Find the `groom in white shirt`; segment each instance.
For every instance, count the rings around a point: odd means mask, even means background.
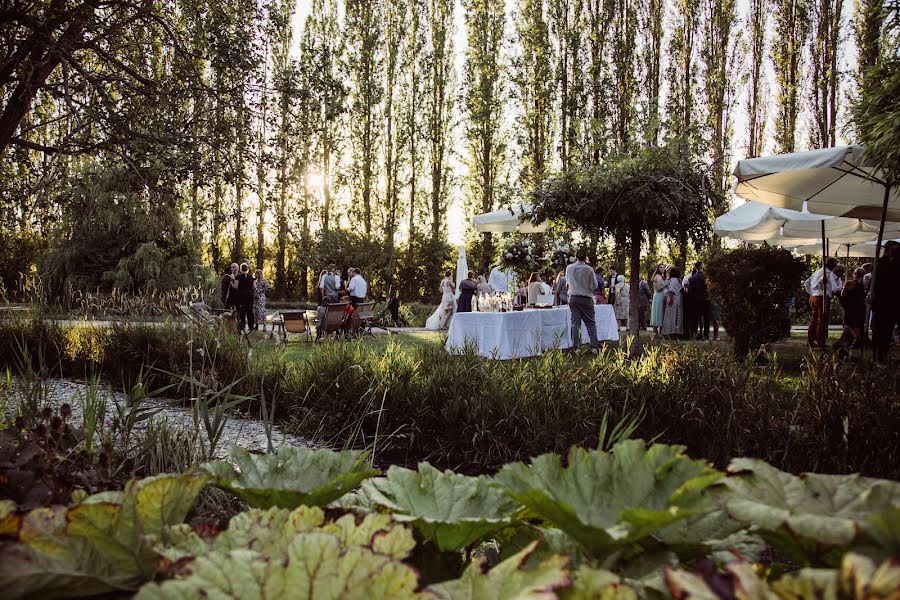
[[[350,302],[353,307],[356,308],[358,304],[364,302],[367,294],[368,288],[367,282],[363,279],[360,268],[356,268],[352,270],[353,274],[347,286],[347,290]]]
[[[808,331],[808,343],[810,347],[824,346],[827,338],[827,323],[831,299],[835,294],[839,294],[842,288],[842,284],[839,278],[833,272],[838,264],[836,258],[830,257],[825,261],[825,267],[814,272],[812,276],[804,282],[804,287],[810,298],[811,316]],[[824,316],[823,313],[823,302],[824,304]]]

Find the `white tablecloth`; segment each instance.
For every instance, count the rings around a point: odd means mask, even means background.
[[[571,319],[568,306],[550,309],[531,309],[501,313],[457,313],[452,317],[445,348],[452,353],[458,353],[468,346],[477,348],[478,354],[487,358],[506,359],[538,355],[549,348],[571,348]],[[619,340],[619,331],[612,305],[595,305],[595,316],[599,340]],[[589,341],[586,324],[582,323],[582,344]]]

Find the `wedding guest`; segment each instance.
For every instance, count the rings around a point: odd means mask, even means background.
[[[605,279],[601,268],[598,267],[595,272],[596,286],[593,293],[593,297],[595,304],[606,304],[607,302]]]
[[[653,329],[655,336],[658,337],[660,328],[662,327],[665,307],[665,288],[667,284],[666,279],[666,266],[659,263],[651,279],[653,290],[653,294],[650,323]]]
[[[543,288],[539,277],[536,272],[532,272],[529,278],[526,290],[527,305],[536,305],[539,297],[543,294]]]
[[[478,288],[478,284],[474,279],[475,273],[472,271],[468,271],[466,278],[461,281],[459,286],[460,294],[457,303],[457,312],[472,312],[472,299]]]
[[[593,268],[585,262],[587,257],[585,251],[579,250],[576,254],[576,262],[567,266],[565,273],[568,289],[568,298],[571,317],[572,342],[575,349],[579,348],[581,343],[581,323],[585,323],[590,341],[591,351],[597,355],[599,351],[594,305],[592,297],[597,285],[596,275]]]
[[[644,277],[642,275],[639,284],[638,307],[638,321],[640,330],[645,330],[647,327],[647,311],[649,307],[652,294],[649,285]]]
[[[842,286],[840,281],[833,272],[838,263],[835,258],[830,257],[826,260],[824,268],[817,269],[804,283],[804,288],[810,298],[811,316],[808,331],[808,346],[817,348],[826,338],[828,314],[832,297],[840,293]],[[823,305],[825,314],[823,319]]]
[[[255,281],[254,290],[254,301],[253,308],[255,325],[253,329],[258,329],[260,324],[262,324],[262,329],[265,330],[266,316],[266,293],[272,289],[271,285],[264,277],[261,269],[256,269],[254,276]]]
[[[317,308],[316,333],[316,340],[318,341],[321,337],[324,330],[327,311],[327,307],[332,301],[326,296]]]
[[[846,340],[846,345],[857,347],[861,345],[863,340],[862,329],[865,318],[866,304],[866,294],[863,282],[865,271],[861,266],[855,270],[853,279],[846,282],[840,294],[840,301],[844,313],[843,322],[845,333],[849,335],[850,339]],[[834,274],[838,274],[837,267]],[[846,337],[842,335],[842,341]]]
[[[332,303],[337,301],[339,297],[338,290],[340,277],[331,270],[324,270],[320,276],[319,284],[319,288],[322,300],[327,299]]]
[[[568,304],[568,295],[567,282],[564,271],[560,271],[557,276],[554,288],[555,301],[554,305],[564,305]]]
[[[696,327],[698,330],[697,339],[709,340],[710,322],[709,314],[710,310],[707,286],[707,281],[703,262],[699,261],[695,263],[694,273],[691,277],[691,287],[690,294],[695,315]]]
[[[688,340],[693,338],[695,334],[697,322],[697,318],[693,299],[691,286],[693,274],[697,272],[695,267],[690,274],[685,275],[681,282],[682,293],[681,296],[682,300],[683,322],[682,329],[683,338]]]
[[[236,293],[234,290],[235,279],[238,269],[237,263],[233,263],[224,269],[222,278],[220,284],[220,297],[222,304],[225,308],[232,308],[236,307]]]
[[[667,271],[667,285],[665,289],[666,298],[665,309],[663,324],[660,331],[662,336],[669,338],[682,336],[684,326],[683,323],[684,318],[682,300],[682,282],[680,272],[678,268],[674,266],[670,266]]]
[[[484,273],[478,276],[477,283],[478,287],[477,289],[478,293],[483,294],[491,294],[491,288],[488,282],[488,274],[486,270]]]
[[[884,254],[878,261],[871,292],[874,317],[872,339],[875,351],[875,359],[880,362],[886,362],[889,356],[893,332],[900,319],[900,244],[890,240],[884,246]]]
[[[254,292],[254,287],[255,281],[253,277],[250,273],[249,265],[245,262],[240,265],[240,272],[236,277],[232,288],[237,290],[237,307],[239,331],[244,333],[245,327],[249,330],[255,329],[255,315],[253,310]]]
[[[347,286],[347,292],[351,306],[355,309],[359,304],[365,301],[368,290],[368,284],[362,277],[360,268],[354,268],[349,271],[350,277]]]
[[[630,291],[625,281],[624,275],[618,275],[614,289],[614,298],[615,296],[614,308],[615,316],[620,326],[627,327],[627,323],[630,310]]]
[[[615,285],[617,280],[618,272],[616,266],[610,266],[608,270],[608,277],[605,283],[605,288],[609,290],[606,296],[606,302],[612,305],[615,303]]]

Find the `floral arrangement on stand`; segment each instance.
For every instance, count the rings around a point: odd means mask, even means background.
[[[576,262],[576,251],[574,246],[570,241],[558,239],[551,244],[549,259],[550,263],[554,270],[564,270],[570,264]]]
[[[531,271],[540,271],[542,259],[539,250],[534,242],[529,239],[520,239],[522,240],[513,241],[501,251],[501,261],[504,266],[513,269],[519,277],[526,277]]]

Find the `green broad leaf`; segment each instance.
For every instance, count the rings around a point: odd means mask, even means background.
[[[418,472],[395,466],[389,468],[385,477],[368,480],[364,484],[364,490],[372,501],[391,510],[398,521],[412,523],[426,539],[434,542],[441,551],[454,551],[467,547],[490,533],[508,525],[512,522],[512,516],[518,506],[487,478],[465,476],[448,471],[442,472],[426,463],[420,463]]]
[[[0,589],[4,589],[4,597],[67,597],[137,589],[155,570],[154,557],[148,542],[167,528],[183,520],[201,490],[208,480],[206,475],[187,474],[163,475],[130,482],[123,492],[114,494],[104,493],[86,498],[83,502],[70,506],[34,510],[24,517],[19,533],[19,543],[9,543],[0,566]]]
[[[137,600],[175,599],[205,597],[243,599],[252,598],[265,599],[298,598],[335,599],[398,598],[411,599],[428,597],[416,594],[417,580],[415,571],[390,557],[359,546],[343,547],[339,539],[331,534],[315,532],[300,534],[291,542],[285,557],[271,559],[251,550],[235,550],[228,552],[215,552],[196,560],[188,573],[173,580],[145,585],[136,596]]]
[[[357,520],[353,514],[346,515],[333,522],[325,523],[325,516],[321,508],[301,506],[292,511],[278,508],[254,509],[241,513],[232,518],[227,529],[214,538],[202,538],[185,525],[170,527],[154,545],[154,552],[173,563],[188,558],[194,558],[215,552],[226,553],[235,550],[251,550],[266,558],[279,559],[285,556],[290,545],[297,536],[304,533],[321,532],[335,535],[344,547],[361,546],[397,559],[405,559],[416,545],[410,530],[393,520],[389,515],[373,513]]]
[[[900,508],[894,508],[870,515],[864,527],[867,534],[872,539],[891,556],[900,556]]]
[[[571,573],[572,583],[570,587],[561,591],[559,595],[560,600],[638,600],[639,596],[636,590],[623,582],[621,577],[609,571],[582,566]]]
[[[380,473],[363,462],[366,454],[352,451],[337,452],[327,449],[313,449],[298,447],[282,447],[276,454],[256,455],[234,445],[230,451],[231,461],[217,461],[206,463],[204,467],[215,479],[215,485],[233,493],[255,508],[278,507],[292,509],[302,505],[311,506],[325,506],[357,487],[362,481]]]
[[[438,598],[457,600],[506,599],[549,599],[557,597],[556,591],[570,584],[569,576],[566,570],[567,558],[560,556],[554,556],[533,565],[525,565],[538,542],[534,542],[517,554],[503,561],[487,572],[482,570],[484,559],[474,561],[467,567],[460,578],[430,586],[425,590]]]
[[[602,557],[641,540],[686,517],[710,510],[700,500],[704,490],[722,476],[703,461],[693,460],[683,454],[683,447],[656,444],[648,448],[641,440],[629,440],[616,445],[610,452],[573,448],[569,454],[567,467],[562,467],[560,457],[555,454],[546,454],[533,459],[531,465],[516,463],[506,465],[494,478],[516,500],[576,540],[591,556]]]
[[[867,532],[875,533],[870,523],[872,517],[900,507],[900,483],[851,475],[844,476],[809,474],[798,476],[783,472],[760,460],[750,459],[735,459],[729,466],[729,476],[723,482],[731,494],[726,503],[729,514],[734,518],[752,526],[761,533],[766,541],[794,560],[808,565],[822,563],[836,567],[843,548],[869,540]]]

